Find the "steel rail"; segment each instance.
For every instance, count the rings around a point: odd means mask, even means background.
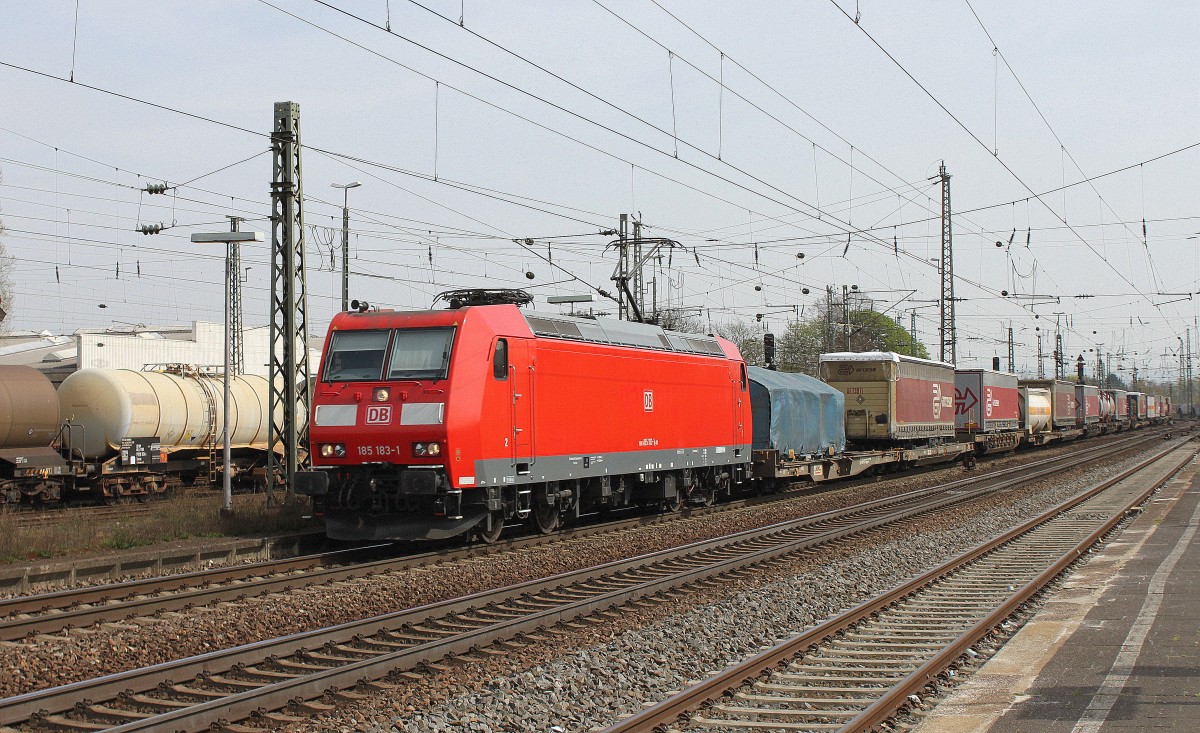
[[[710,508],[697,507],[673,514],[628,518],[602,524],[567,529],[555,534],[513,538],[500,543],[462,548],[442,549],[401,557],[367,561],[356,560],[355,555],[374,554],[390,545],[379,545],[142,579],[0,599],[0,641],[11,641],[69,628],[124,620],[136,615],[148,615],[293,589],[299,584],[307,586],[357,578],[438,562],[451,562],[599,534],[630,529],[794,498],[787,494],[750,498]],[[1114,450],[1126,450],[1153,439],[1151,434],[1141,434],[1121,440],[1046,459],[1045,466]],[[1027,472],[1028,465],[994,471],[984,476],[961,479],[941,485],[941,490],[950,490],[1003,476]],[[305,577],[279,575],[305,571]],[[164,598],[155,594],[180,591]]]
[[[1181,448],[1174,445],[1113,477],[1097,484],[1017,527],[877,597],[844,612],[782,643],[604,729],[601,733],[643,733],[667,729],[708,703],[735,691],[793,658],[845,632],[962,567],[1154,464]],[[1006,603],[1008,614],[998,609],[966,633],[951,643],[953,650],[944,650],[907,678],[909,682],[889,690],[886,703],[880,700],[845,727],[844,731],[865,731],[885,720],[916,691],[921,689],[964,653],[966,649],[988,633],[1074,561],[1098,538],[1102,537],[1159,485],[1160,481],[1141,493],[1104,525],[1108,529],[1095,531],[1054,564],[1058,572],[1045,571],[1013,596],[1022,600]],[[1187,456],[1175,464],[1167,474],[1173,473],[1195,457],[1197,449],[1193,448]]]
[[[121,726],[117,730],[141,730],[184,723],[194,729],[229,718],[245,717],[261,707],[277,707],[295,697],[313,698],[331,687],[348,687],[371,675],[381,676],[398,667],[449,654],[460,654],[474,646],[528,632],[547,624],[580,617],[673,587],[759,563],[941,507],[954,505],[1033,479],[1028,475],[1018,479],[992,480],[992,485],[935,500],[926,489],[902,495],[915,504],[898,514],[879,515],[897,504],[896,497],[869,503],[874,514],[863,523],[845,525],[846,517],[826,512],[834,529],[767,547],[761,544],[766,536],[812,527],[812,519],[796,520],[630,559],[428,606],[325,629],[239,647],[0,700],[0,725],[24,721],[43,710],[49,713],[62,712],[95,699],[110,699],[128,690],[151,689],[161,680],[193,677],[286,654],[302,653],[315,645],[359,637],[382,630],[506,602],[544,589],[564,588],[567,582],[584,583],[619,572],[646,571],[651,564],[678,563],[687,555],[707,551],[715,553],[718,561],[601,594],[527,615],[510,622],[462,634],[315,673]],[[730,545],[742,545],[748,550],[739,557],[729,558]],[[1042,475],[1074,468],[1071,463],[1038,473]]]
[[[362,561],[354,559],[357,553],[376,553],[387,545],[349,549],[257,563],[113,583],[0,600],[0,641],[14,641],[34,635],[168,611],[295,589],[296,585],[314,585],[370,576],[432,563],[461,560],[593,535],[719,512],[781,499],[777,497],[743,499],[716,507],[697,507],[688,511],[652,517],[635,517],[587,527],[565,529],[561,533],[523,537],[485,546],[445,549],[397,558]],[[1153,439],[1152,434],[1138,434],[1131,438],[1046,459],[1046,466],[1114,450],[1125,450]],[[1027,474],[1028,467],[1013,467],[940,485],[943,491],[1014,474]],[[306,572],[305,577],[281,576],[282,573]],[[857,511],[857,505],[834,511]]]

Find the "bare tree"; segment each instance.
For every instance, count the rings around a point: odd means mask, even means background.
[[[698,313],[691,312],[687,309],[672,309],[662,309],[658,314],[657,325],[667,330],[688,333],[705,333],[705,327]]]
[[[0,239],[0,334],[8,332],[14,307],[13,295],[14,291],[12,277],[13,263],[4,246],[2,239]],[[0,221],[0,238],[5,232],[3,221]],[[3,184],[3,175],[0,171],[0,184]]]
[[[746,363],[750,365],[761,366],[765,365],[762,335],[761,330],[754,325],[740,320],[733,320],[715,325],[716,334],[734,343],[739,349]]]

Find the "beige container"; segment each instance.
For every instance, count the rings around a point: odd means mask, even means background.
[[[59,403],[52,384],[46,376],[36,369],[26,366],[5,365],[0,367],[0,448],[21,448],[48,446],[58,433],[59,423]]]
[[[77,426],[64,432],[64,443],[88,457],[106,456],[118,450],[124,438],[159,438],[164,453],[185,448],[199,448],[221,443],[223,404],[223,379],[129,370],[84,369],[69,376],[59,387],[58,395],[63,419]],[[267,439],[268,382],[264,377],[240,376],[231,380],[230,441],[233,447],[263,447]]]

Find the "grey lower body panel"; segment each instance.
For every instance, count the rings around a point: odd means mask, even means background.
[[[475,474],[471,483],[463,484],[461,478],[457,488],[465,489],[470,486],[515,485],[581,479],[737,465],[749,465],[751,458],[750,444],[695,448],[673,449],[656,449],[641,451],[553,456],[528,456],[511,459],[495,459],[475,461]]]

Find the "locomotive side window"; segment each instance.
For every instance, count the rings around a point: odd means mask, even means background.
[[[336,382],[380,380],[389,337],[389,331],[340,331],[334,333],[328,352],[324,375],[325,381]]]
[[[747,374],[746,367],[743,362],[740,366],[740,382],[742,391],[746,391],[747,387]]]
[[[506,380],[508,377],[508,345],[506,339],[501,338],[497,340],[493,358],[493,375],[496,380]]]
[[[454,332],[454,328],[425,328],[423,329],[402,329],[395,331],[387,375],[387,379],[442,379],[447,378]]]

